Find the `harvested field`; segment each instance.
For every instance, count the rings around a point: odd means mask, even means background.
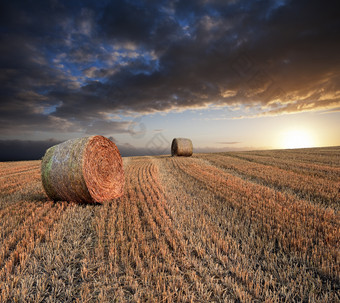
[[[339,302],[340,298],[340,148],[322,148],[309,150],[265,151],[210,154],[196,154],[191,158],[163,156],[123,158],[125,174],[125,194],[111,203],[90,205],[64,202],[50,202],[43,191],[40,176],[40,161],[0,163],[0,302],[24,301],[29,302],[258,302],[298,301],[305,302]]]

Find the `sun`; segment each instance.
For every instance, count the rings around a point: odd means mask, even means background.
[[[282,148],[286,149],[303,148],[313,147],[314,145],[314,141],[312,136],[309,131],[304,130],[294,129],[295,130],[290,130],[285,132],[283,135],[282,144]]]

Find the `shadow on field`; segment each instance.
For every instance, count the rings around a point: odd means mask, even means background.
[[[48,197],[44,194],[41,193],[37,194],[31,194],[28,196],[27,197],[28,200],[34,202],[45,202],[49,201]]]
[[[81,207],[89,206],[93,206],[97,207],[105,205],[103,204],[105,203],[95,202],[91,203],[85,202],[77,202],[61,200],[60,201],[58,200],[54,201],[48,198],[45,194],[41,193],[38,194],[32,194],[26,197],[25,201],[26,200],[33,202],[53,202],[57,205],[58,204],[65,203],[68,205],[83,206]]]
[[[64,203],[65,204],[68,206],[76,206],[84,208],[85,207],[91,206],[95,207],[99,207],[104,205],[104,203],[94,202],[93,203],[83,202],[65,201],[52,201],[56,204],[56,205]],[[53,200],[50,200],[46,198],[46,201],[51,201]]]

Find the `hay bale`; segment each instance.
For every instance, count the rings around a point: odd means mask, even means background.
[[[193,145],[191,140],[190,139],[182,138],[174,138],[172,142],[171,149],[171,155],[174,156],[191,156],[193,153]]]
[[[48,197],[53,200],[57,200],[81,202],[101,202],[113,199],[119,197],[123,194],[124,184],[124,175],[122,158],[116,145],[110,140],[102,136],[92,136],[83,138],[69,140],[57,145],[53,146],[47,150],[42,160],[41,169],[41,173],[43,186]]]

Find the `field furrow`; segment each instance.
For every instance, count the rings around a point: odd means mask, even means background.
[[[31,165],[31,166],[21,169],[19,169],[16,171],[2,172],[1,176],[0,174],[0,180],[2,181],[12,179],[14,178],[19,179],[24,176],[28,174],[31,174],[37,171],[40,171],[40,165]]]
[[[123,199],[122,203],[129,203],[127,206],[135,209],[129,213],[138,215],[139,217],[126,215],[127,223],[124,228],[127,232],[126,236],[131,246],[129,252],[131,260],[121,260],[121,267],[124,272],[131,270],[140,279],[142,292],[137,295],[145,300],[149,300],[184,301],[195,298],[194,292],[190,293],[190,279],[180,271],[186,267],[182,260],[183,252],[174,241],[173,236],[174,232],[171,226],[164,226],[167,218],[163,209],[164,202],[161,197],[156,197],[155,193],[157,186],[147,181],[151,180],[152,168],[151,162],[145,161],[142,163],[136,163],[133,167],[134,174],[131,174],[131,178],[127,183],[127,189],[129,196],[129,201]],[[130,269],[129,264],[136,264],[136,269]],[[142,248],[143,254],[138,254],[138,247]],[[134,228],[134,222],[137,223],[138,228]],[[123,250],[120,255],[125,255]],[[130,285],[131,290],[133,289],[133,285]],[[128,189],[131,184],[131,191]],[[135,182],[135,177],[139,182]],[[138,294],[138,290],[134,295]]]
[[[270,156],[261,156],[253,154],[249,154],[241,153],[237,154],[231,153],[227,155],[244,160],[257,163],[275,167],[282,169],[286,171],[291,171],[302,175],[306,175],[330,180],[338,182],[340,179],[340,167],[335,167],[328,165],[309,163],[298,162],[294,160],[286,160],[281,158]]]
[[[0,162],[0,178],[4,177],[8,178],[12,175],[25,172],[34,170],[38,168],[40,168],[41,161],[20,161],[18,162]]]
[[[83,204],[63,201],[49,202],[41,184],[40,161],[29,161],[0,163],[0,302],[11,302],[340,302],[340,194],[339,171],[340,163],[339,148],[324,148],[282,151],[262,151],[212,154],[197,154],[190,158],[164,156],[124,158],[125,187],[123,196],[107,203]]]
[[[41,182],[40,165],[40,160],[38,164],[34,164],[34,167],[32,169],[13,176],[12,175],[0,177],[0,211],[5,208],[20,201],[28,200],[30,201],[34,200],[37,201],[46,200],[46,196],[43,190]]]
[[[9,302],[13,301],[13,293],[17,286],[20,280],[19,277],[23,273],[32,254],[40,243],[45,242],[49,235],[50,230],[55,223],[64,207],[60,205],[55,206],[53,202],[41,203],[42,204],[17,230],[2,241],[0,271],[0,281],[6,281],[6,283],[1,282],[0,293],[1,302]]]
[[[22,270],[16,273],[17,280],[14,275],[8,279],[10,287],[7,288],[3,295],[3,299],[7,299],[8,302],[18,301],[33,302],[40,302],[44,301],[53,302],[70,302],[80,298],[80,288],[83,272],[83,266],[89,258],[94,239],[90,224],[94,211],[93,207],[81,207],[63,202],[59,202],[54,206],[46,223],[40,227],[44,238],[35,240],[34,247],[27,255],[25,265]]]
[[[280,168],[274,167],[247,161],[224,155],[217,155],[211,156],[207,154],[198,157],[205,160],[224,169],[235,172],[245,177],[273,187],[280,191],[290,191],[296,195],[297,197],[312,201],[323,206],[328,207],[339,208],[340,202],[340,182],[330,180],[326,180],[322,178],[302,175],[296,173],[292,171],[286,171]]]
[[[34,171],[25,172],[18,175],[12,176],[8,178],[3,176],[0,180],[0,185],[1,195],[7,195],[16,191],[20,190],[25,187],[27,182],[33,182],[39,180],[40,180],[40,173],[38,169],[34,169]]]
[[[251,288],[249,282],[253,280],[251,274],[245,276],[237,267],[233,259],[233,255],[242,263],[242,259],[246,260],[248,256],[242,255],[242,252],[238,249],[239,243],[224,231],[221,227],[221,218],[217,216],[215,205],[210,205],[214,197],[210,192],[205,190],[196,183],[193,183],[191,179],[181,173],[174,164],[169,166],[170,159],[166,166],[162,163],[163,178],[166,176],[167,184],[163,186],[167,187],[167,196],[170,198],[169,203],[176,219],[178,229],[183,231],[188,245],[188,261],[198,272],[204,279],[205,283],[209,283],[213,289],[218,298],[222,298],[233,301],[238,300],[246,301],[253,300],[259,300],[260,296],[260,288]],[[199,193],[198,197],[193,198],[193,192]]]
[[[337,244],[339,241],[339,220],[338,216],[334,216],[334,212],[326,212],[318,221],[315,217],[318,211],[307,211],[309,208],[292,210],[292,214],[293,212],[305,214],[303,219],[292,216],[290,220],[289,209],[280,208],[280,203],[287,204],[283,195],[278,195],[274,192],[270,195],[263,196],[262,193],[266,192],[266,188],[260,187],[256,191],[254,186],[245,185],[241,179],[237,180],[233,180],[233,176],[229,175],[227,179],[222,177],[224,172],[212,167],[191,160],[183,159],[175,159],[176,163],[181,170],[190,176],[201,182],[201,186],[206,186],[221,198],[227,200],[228,205],[232,210],[229,209],[227,213],[223,214],[227,216],[235,211],[241,212],[246,221],[241,226],[246,226],[250,224],[252,232],[261,236],[260,242],[265,243],[285,259],[298,261],[299,266],[305,269],[307,276],[313,276],[316,270],[319,272],[318,276],[322,278],[325,274],[331,276],[339,277],[339,254]],[[328,222],[329,230],[319,231],[325,221]],[[315,244],[309,242],[313,237],[325,241]],[[292,258],[290,252],[291,250],[296,251],[296,255]],[[338,277],[333,287],[339,283]],[[322,239],[323,232],[327,235]],[[304,220],[310,218],[309,223]],[[243,238],[238,236],[239,242]],[[277,198],[279,203],[274,203]],[[327,248],[323,251],[323,245]],[[295,265],[290,265],[291,269]],[[332,239],[329,243],[329,237]],[[300,221],[305,224],[301,225]],[[254,244],[253,247],[259,246]],[[260,253],[258,258],[261,259]]]
[[[39,207],[37,203],[26,202],[21,202],[15,207],[5,209],[8,211],[0,211],[0,242],[2,243],[8,236],[10,234],[17,232],[17,228],[20,228],[25,222],[27,220],[31,217],[34,212],[35,216],[37,210],[43,206],[41,204]]]
[[[181,163],[179,167],[187,173],[202,180],[214,190],[227,195],[236,194],[234,201],[242,201],[242,206],[250,209],[259,220],[269,219],[268,230],[275,230],[277,226],[283,228],[283,232],[292,240],[291,236],[296,235],[297,239],[289,245],[296,245],[298,249],[307,250],[309,239],[318,238],[318,245],[325,247],[333,247],[335,253],[338,250],[336,245],[340,240],[340,226],[338,223],[340,218],[338,214],[331,210],[326,210],[318,208],[303,200],[298,200],[291,196],[287,195],[281,195],[273,190],[257,184],[247,184],[242,180],[227,173],[222,172],[218,169],[199,163],[199,165],[192,162],[186,161]]]
[[[340,156],[339,158],[340,148],[338,147],[331,148],[326,148],[304,149],[280,150],[258,151],[246,152],[243,154],[248,154],[262,156],[266,156],[278,158],[285,160],[294,161],[298,163],[310,163],[314,164],[317,163],[327,165],[334,167],[340,167]]]

